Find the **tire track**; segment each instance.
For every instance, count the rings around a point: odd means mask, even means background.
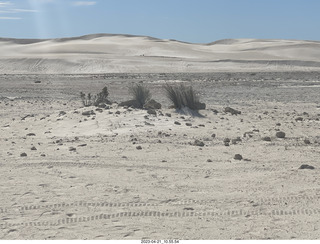
[[[251,210],[238,210],[216,211],[180,211],[172,212],[150,211],[126,212],[115,213],[111,214],[103,214],[93,215],[85,217],[69,218],[64,218],[53,221],[30,221],[15,223],[3,222],[0,224],[0,228],[4,229],[13,227],[24,226],[56,226],[69,225],[79,223],[95,221],[100,220],[104,220],[126,218],[152,217],[155,218],[188,218],[211,217],[235,217],[266,216],[284,216],[307,215],[307,216],[314,215],[320,215],[320,209],[307,209],[285,210],[280,209],[276,210],[267,211]]]
[[[9,167],[24,168],[47,167],[80,167],[93,168],[91,169],[98,168],[114,168],[116,169],[121,168],[156,169],[171,169],[188,170],[193,171],[206,170],[208,169],[201,168],[201,169],[193,167],[173,167],[153,165],[127,165],[119,163],[120,164],[113,164],[91,163],[82,163],[66,161],[64,162],[53,162],[31,163],[25,163],[13,165],[0,165],[0,167],[5,167],[5,166]],[[239,168],[233,167],[234,168],[223,169],[224,171],[233,172],[240,172],[238,171],[247,172],[274,172],[280,170],[277,168],[262,167],[254,166],[256,167],[247,168],[243,167]],[[218,168],[214,170],[219,170]],[[220,162],[226,162],[225,161]]]
[[[76,207],[83,207],[106,208],[127,208],[150,207],[173,206],[196,205],[205,205],[217,203],[230,202],[238,202],[240,201],[249,203],[250,201],[261,204],[268,205],[274,203],[287,203],[291,201],[299,201],[303,200],[310,201],[320,201],[320,195],[314,196],[296,196],[280,197],[264,198],[252,199],[250,198],[246,199],[242,198],[228,199],[220,199],[198,200],[194,200],[190,199],[184,200],[173,200],[159,201],[158,203],[142,202],[85,202],[81,201],[69,203],[61,202],[63,203],[58,203],[38,205],[17,206],[13,207],[4,207],[0,208],[0,213],[8,213],[17,210],[21,212],[43,209],[64,209]]]

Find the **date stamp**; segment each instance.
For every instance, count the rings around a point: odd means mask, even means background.
[[[181,242],[178,240],[141,240],[141,244],[178,244]]]

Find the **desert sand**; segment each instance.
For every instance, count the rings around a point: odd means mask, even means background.
[[[275,40],[225,40],[209,44],[194,44],[145,37],[116,35],[92,35],[79,38],[55,40],[29,40],[1,39],[0,44],[0,85],[0,133],[1,137],[0,186],[0,239],[136,239],[320,239],[320,216],[319,146],[320,108],[319,99],[320,83],[319,42]],[[173,110],[161,87],[166,83],[192,85],[207,106],[198,118]],[[117,103],[130,99],[127,88],[134,83],[142,83],[150,89],[154,99],[163,105],[156,115],[151,115],[144,110],[119,107]],[[82,106],[79,92],[97,94],[104,86],[108,87],[113,104],[103,109]],[[226,106],[242,112],[236,116],[225,111]],[[87,117],[81,113],[93,110],[93,114]],[[284,139],[275,135],[281,131],[285,133]],[[241,154],[242,160],[235,159],[235,154]]]

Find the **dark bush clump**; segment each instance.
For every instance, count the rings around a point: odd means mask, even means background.
[[[91,106],[97,106],[102,103],[105,103],[110,104],[110,102],[107,97],[108,97],[109,94],[108,89],[107,87],[104,87],[101,92],[96,95],[92,97],[91,93],[86,94],[82,92],[80,92],[80,97],[84,106],[86,107]]]
[[[186,107],[192,110],[198,111],[199,109],[203,109],[205,108],[205,104],[199,102],[199,99],[195,92],[191,86],[179,85],[181,86],[174,86],[167,84],[165,86],[164,84],[164,89],[169,100],[173,103],[174,107],[178,110],[182,109]]]
[[[138,106],[138,108],[143,108],[143,107],[151,98],[151,94],[149,89],[144,86],[140,84],[138,84],[129,88],[129,93],[133,96],[133,100],[134,100],[137,102]]]

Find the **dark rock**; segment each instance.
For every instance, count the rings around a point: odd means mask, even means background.
[[[276,137],[279,138],[285,138],[285,136],[286,136],[284,132],[280,131],[279,131],[276,133]]]
[[[28,136],[35,136],[37,135],[33,133],[29,133],[29,134],[26,135]]]
[[[311,169],[311,170],[315,169],[315,167],[305,164],[302,165],[298,168],[301,169]]]
[[[104,103],[101,103],[96,106],[99,108],[106,108],[108,106]]]
[[[140,108],[140,105],[138,101],[134,100],[129,100],[127,101],[121,102],[119,105],[119,106],[124,107],[124,106],[134,108]]]
[[[171,117],[171,114],[170,113],[166,113],[165,116],[170,117]]]
[[[149,108],[147,111],[148,114],[153,115],[157,115],[156,110],[154,109]]]
[[[40,84],[42,82],[38,80],[37,80],[33,82],[36,84]]]
[[[85,111],[81,114],[85,116],[95,115],[94,111],[92,110],[90,111]]]
[[[206,104],[205,103],[197,102],[195,104],[195,110],[205,110],[206,108]]]
[[[103,111],[103,109],[101,108],[97,108],[95,111],[102,113]]]
[[[231,140],[228,138],[226,138],[222,141],[225,143],[229,143]]]
[[[21,152],[20,157],[27,157],[27,154],[26,153],[22,153]]]
[[[271,138],[267,136],[265,137],[263,137],[262,140],[265,141],[271,141]]]
[[[306,144],[311,144],[311,143],[309,139],[305,139],[304,142]]]
[[[147,102],[144,106],[145,109],[161,109],[161,107],[162,107],[160,103],[159,103],[153,99],[151,99],[151,100]]]
[[[181,125],[181,123],[177,121],[175,121],[174,124],[177,125]]]
[[[199,140],[195,140],[193,144],[195,146],[204,147],[205,144],[203,144],[205,143]]]
[[[34,151],[38,149],[34,146],[30,149]]]
[[[214,138],[216,137],[216,134],[212,134],[211,137]]]
[[[76,151],[76,148],[73,147],[69,147],[69,151]]]
[[[237,143],[242,141],[240,137],[238,137],[236,138],[231,140],[232,145],[233,144],[237,144]]]
[[[192,126],[192,124],[190,123],[186,123],[186,126]]]
[[[210,159],[208,159],[207,162],[214,162]]]
[[[238,154],[237,153],[234,157],[235,160],[242,160],[243,159],[242,155]]]
[[[232,115],[236,115],[241,114],[241,111],[236,110],[230,107],[227,107],[224,109],[225,113],[231,113]]]
[[[59,114],[59,116],[62,116],[66,114],[66,112],[64,111],[60,111]]]
[[[303,121],[303,118],[302,117],[298,117],[294,120],[297,121]]]
[[[142,150],[142,147],[141,146],[137,146],[136,149],[138,150]]]
[[[116,111],[115,114],[120,115],[122,113],[120,111]]]

